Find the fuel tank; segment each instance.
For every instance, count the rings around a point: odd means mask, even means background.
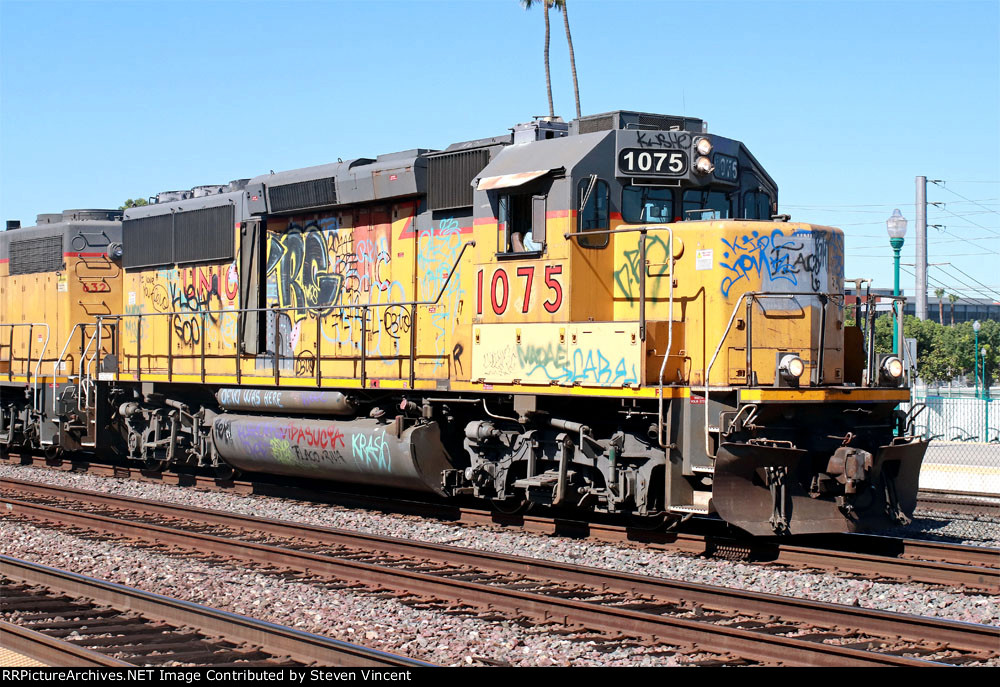
[[[325,420],[225,413],[215,417],[213,425],[213,441],[219,456],[231,465],[248,472],[262,472],[300,477],[385,486],[443,495],[441,472],[453,467],[449,456],[440,439],[440,428],[436,422],[427,422],[403,428],[403,417],[387,422],[375,419]]]

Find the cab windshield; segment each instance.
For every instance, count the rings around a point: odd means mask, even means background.
[[[708,189],[690,189],[683,192],[683,219],[688,220],[711,219],[727,219],[733,216],[731,200],[725,192]]]
[[[622,214],[624,222],[633,223],[667,223],[675,220],[673,194],[672,190],[668,188],[647,187],[630,185],[623,188],[622,201]]]

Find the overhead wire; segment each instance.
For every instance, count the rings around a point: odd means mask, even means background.
[[[1000,294],[993,290],[992,290],[980,281],[960,268],[950,263],[949,262],[948,267],[962,274],[977,284],[985,290],[978,289],[981,293],[985,293],[991,297],[994,297],[1000,300]],[[944,271],[944,266],[941,266],[942,271]]]
[[[996,214],[1000,214],[1000,212],[987,208],[979,202],[970,199],[950,189],[946,185],[946,181],[932,181],[935,185],[961,198],[966,201],[974,204]]]
[[[975,300],[963,295],[956,293],[957,289],[952,289],[951,287],[928,275],[928,281],[940,288],[944,288],[949,293],[956,296],[956,302],[961,302],[963,301],[973,305],[980,305]],[[901,266],[901,270],[905,272],[911,276],[916,277],[914,272],[906,268]]]

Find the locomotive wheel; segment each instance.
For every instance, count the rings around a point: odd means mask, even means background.
[[[0,459],[5,460],[9,459],[10,455],[10,446],[6,444],[0,444]]]
[[[523,515],[531,511],[534,507],[535,503],[526,499],[513,497],[500,501],[491,501],[491,507],[496,513],[507,516]]]
[[[158,473],[162,472],[166,469],[167,465],[165,461],[161,461],[154,458],[147,458],[143,464],[143,470],[154,473]]]
[[[223,463],[215,466],[214,470],[216,479],[223,481],[231,481],[237,479],[242,473],[236,468],[228,464]]]
[[[655,531],[669,529],[678,525],[681,519],[679,516],[669,515],[665,513],[658,513],[658,514],[643,516],[636,515],[629,518],[628,525],[631,528],[636,530]]]
[[[58,464],[61,460],[63,456],[63,451],[62,447],[54,445],[49,445],[44,447],[43,452],[45,459],[48,464]]]

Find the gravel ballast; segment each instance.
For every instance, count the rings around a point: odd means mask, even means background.
[[[992,595],[965,594],[922,584],[847,577],[692,556],[682,554],[479,526],[463,526],[409,516],[394,515],[337,506],[307,504],[274,497],[228,493],[28,467],[0,464],[0,476],[74,487],[132,497],[159,500],[200,507],[389,536],[565,562],[638,574],[775,594],[839,604],[1000,626],[1000,605]],[[33,554],[29,541],[15,547],[30,559],[60,567]],[[74,568],[78,572],[100,576],[97,572]],[[5,548],[13,546],[11,537],[5,536]],[[608,656],[603,654],[601,662],[606,664]]]

